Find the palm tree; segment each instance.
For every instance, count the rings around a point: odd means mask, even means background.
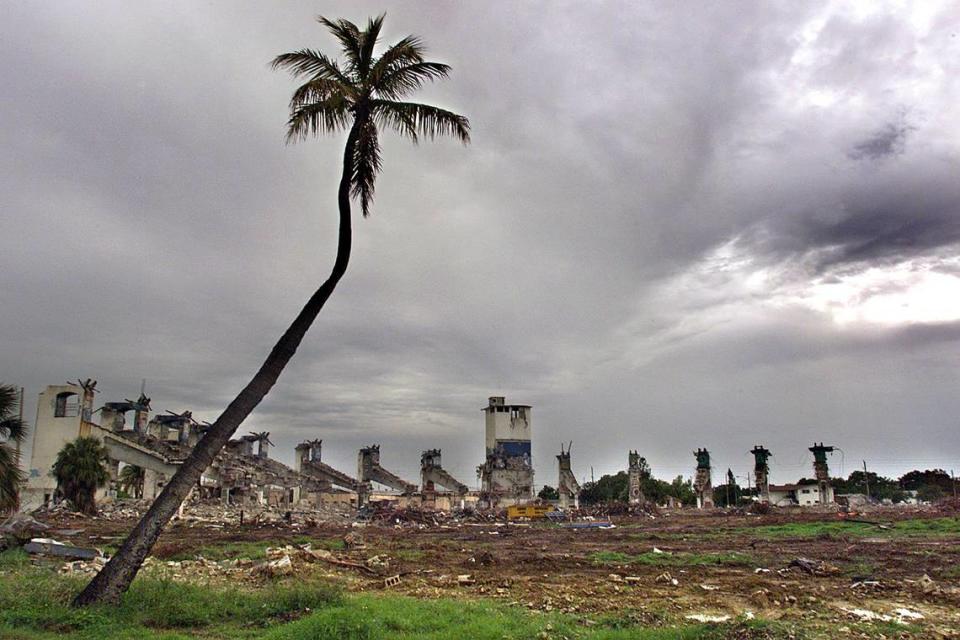
[[[128,464],[120,471],[118,479],[120,486],[129,494],[138,499],[142,497],[145,473],[143,468],[133,465]]]
[[[427,82],[447,77],[450,66],[425,60],[423,41],[413,35],[402,39],[378,56],[374,52],[383,22],[383,15],[369,20],[365,30],[346,20],[317,19],[337,38],[345,58],[344,66],[316,50],[304,49],[275,57],[271,66],[288,71],[304,82],[292,94],[287,134],[288,142],[303,140],[312,135],[348,130],[338,192],[339,226],[337,254],[330,275],[315,292],[273,348],[260,369],[214,423],[168,483],[112,559],[74,600],[75,605],[117,601],[130,585],[160,533],[205,470],[247,416],[269,392],[348,267],[352,241],[351,198],[359,199],[363,215],[368,216],[373,199],[375,179],[381,168],[379,133],[382,128],[392,128],[416,143],[421,137],[454,136],[465,144],[469,141],[469,123],[466,117],[429,105],[400,101]]]
[[[99,439],[89,436],[82,436],[71,442],[66,443],[59,452],[52,468],[60,492],[73,506],[76,510],[89,515],[96,515],[95,493],[97,488],[106,484],[110,477],[107,467],[109,460],[107,449]]]
[[[0,384],[0,514],[14,510],[19,506],[19,490],[25,478],[19,467],[19,446],[25,438],[27,431],[26,425],[19,415],[19,404],[18,391],[14,386]]]

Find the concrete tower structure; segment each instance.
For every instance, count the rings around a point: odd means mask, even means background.
[[[558,489],[560,506],[563,510],[569,508],[571,496],[573,500],[574,509],[579,508],[579,499],[580,485],[572,471],[570,451],[572,447],[572,440],[565,452],[561,442],[561,452],[557,457],[559,465]]]
[[[531,405],[507,405],[504,397],[489,397],[488,406],[483,409],[485,416],[485,438],[486,460],[478,469],[482,490],[492,504],[508,501],[513,503],[533,498],[533,472],[531,450]]]
[[[820,504],[828,504],[833,502],[833,492],[830,483],[830,478],[827,460],[827,454],[834,451],[834,446],[824,446],[822,442],[818,444],[816,442],[809,449],[814,456],[814,466],[815,478],[818,482],[819,498]]]
[[[694,483],[694,488],[697,495],[698,508],[711,508],[714,506],[711,475],[710,454],[704,447],[694,452],[697,461],[697,465]]]
[[[771,455],[771,452],[761,445],[755,445],[751,451],[755,459],[754,474],[760,501],[766,503],[770,501],[768,472],[769,474],[768,459]]]
[[[641,460],[642,459],[637,451],[630,450],[628,454],[628,496],[629,504],[636,505],[640,505],[645,502],[645,498],[642,487],[643,472]]]

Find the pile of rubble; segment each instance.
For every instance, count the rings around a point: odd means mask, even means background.
[[[636,516],[659,517],[661,512],[657,505],[651,502],[647,502],[642,504],[630,504],[620,501],[613,501],[586,506],[582,506],[576,510],[568,511],[569,515],[574,518],[593,517],[602,517],[607,518],[611,516]]]
[[[44,536],[49,529],[48,525],[38,521],[31,516],[21,513],[15,513],[0,525],[0,551],[10,548],[20,547],[30,542],[34,538]]]
[[[338,557],[329,551],[313,548],[308,544],[294,547],[290,545],[265,549],[266,560],[256,561],[249,558],[239,558],[214,561],[199,556],[191,560],[160,560],[149,556],[144,563],[144,571],[160,578],[206,582],[213,580],[246,581],[256,581],[295,574],[310,565],[322,562],[358,570],[377,577],[390,569],[390,559],[383,555],[375,555],[361,563]],[[98,556],[87,560],[76,560],[65,563],[58,571],[62,574],[78,574],[93,575],[105,565],[109,558]]]
[[[400,507],[395,502],[387,500],[381,501],[372,501],[359,510],[356,516],[357,520],[364,522],[391,524],[397,526],[407,525],[422,526],[438,526],[463,523],[486,523],[506,520],[506,510],[494,510],[456,509],[449,511],[435,510],[428,508],[410,506]]]
[[[348,505],[337,504],[291,509],[263,506],[253,508],[234,505],[224,505],[220,501],[202,500],[192,498],[187,500],[182,511],[172,519],[181,525],[221,527],[226,524],[240,524],[285,523],[293,525],[314,526],[320,522],[350,523],[356,518],[356,510]],[[75,511],[65,502],[39,508],[32,513],[42,517],[58,516],[62,517],[103,519],[113,521],[138,520],[148,511],[151,500],[110,500],[98,504],[97,516],[89,516]]]

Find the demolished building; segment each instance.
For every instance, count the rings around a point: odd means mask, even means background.
[[[386,486],[397,491],[402,495],[409,496],[417,492],[417,485],[406,481],[381,466],[380,461],[380,444],[360,448],[358,455],[358,478],[362,491],[360,495],[360,504],[364,504],[369,496],[373,482]]]
[[[561,442],[561,452],[557,456],[559,468],[558,489],[560,507],[563,509],[569,508],[571,499],[573,500],[573,507],[578,510],[579,504],[580,485],[572,471],[571,458],[570,452],[572,447],[572,440],[568,445],[565,452]]]
[[[833,503],[833,491],[830,482],[830,477],[827,459],[827,454],[831,453],[836,449],[832,446],[826,446],[821,442],[810,447],[809,450],[814,456],[814,462],[813,464],[815,476],[818,486],[818,493],[819,503],[824,505]]]
[[[754,474],[758,495],[760,502],[766,503],[770,503],[769,467],[768,464],[768,458],[772,455],[770,451],[761,445],[755,445],[751,451],[754,457]]]
[[[698,508],[712,508],[714,505],[711,474],[710,454],[706,448],[698,448],[694,453],[697,461],[697,465],[694,480],[694,488],[697,498],[697,504]]]
[[[315,506],[321,506],[328,503],[344,503],[359,507],[359,496],[365,493],[360,481],[344,473],[321,461],[322,447],[322,440],[318,439],[302,442],[295,447],[295,470],[311,478],[319,484],[318,489],[310,494],[310,498]]]
[[[458,481],[448,472],[442,466],[440,449],[432,449],[423,452],[421,456],[421,488],[425,502],[435,502],[437,493],[437,485],[458,496],[462,496],[468,493],[469,489],[466,485]]]
[[[628,453],[628,500],[631,505],[642,505],[645,501],[642,485],[643,477],[643,470],[642,459],[637,451],[631,450]]]
[[[504,397],[492,396],[484,408],[485,460],[477,469],[481,491],[472,491],[443,467],[439,448],[421,452],[420,487],[381,466],[379,444],[359,449],[355,478],[321,461],[322,440],[308,440],[296,445],[293,468],[271,458],[270,432],[252,432],[229,441],[202,474],[193,495],[227,505],[257,505],[289,509],[296,506],[319,507],[328,504],[361,507],[371,500],[388,502],[402,507],[422,505],[441,510],[463,508],[469,503],[484,507],[510,506],[528,502],[534,498],[534,475],[531,452],[531,405],[507,404]],[[95,411],[96,383],[95,379],[48,386],[39,394],[27,482],[21,497],[25,510],[57,502],[59,495],[52,468],[62,446],[82,435],[100,439],[107,451],[110,482],[98,491],[96,498],[119,497],[131,482],[121,487],[121,472],[128,464],[142,469],[134,494],[148,500],[156,497],[211,426],[196,420],[190,411],[151,414],[151,399],[142,392],[136,400],[108,401]],[[827,456],[837,448],[813,443],[815,480],[789,485],[768,484],[770,451],[759,445],[753,446],[754,470],[760,500],[775,505],[833,504]],[[562,508],[578,504],[580,485],[572,471],[570,444],[557,455],[559,501]],[[702,447],[693,452],[698,462],[693,482],[699,508],[713,507],[710,453]],[[638,452],[630,450],[628,461],[628,499],[631,504],[643,504],[643,483],[650,470]],[[374,484],[390,489],[374,494]]]
[[[48,386],[39,394],[27,483],[22,498],[23,508],[30,509],[50,504],[58,500],[57,482],[52,473],[53,464],[64,445],[80,436],[90,436],[101,440],[107,450],[110,482],[96,492],[99,499],[118,496],[120,465],[134,465],[144,470],[143,498],[153,499],[179,467],[202,436],[208,426],[194,421],[190,412],[159,414],[148,420],[151,400],[142,394],[137,401],[108,402],[95,412],[93,408],[97,381],[89,380]],[[202,474],[198,488],[202,497],[217,498],[228,504],[259,504],[279,506],[296,504],[304,490],[321,490],[320,483],[268,457],[270,434],[263,432],[231,440]],[[131,412],[135,415],[129,429],[126,416]],[[97,412],[101,422],[93,421]]]
[[[478,467],[478,477],[481,483],[481,500],[490,506],[514,504],[533,499],[534,475],[531,452],[531,405],[507,405],[504,397],[493,396],[488,399],[488,406],[483,408],[485,416],[485,443],[486,455],[485,462]]]

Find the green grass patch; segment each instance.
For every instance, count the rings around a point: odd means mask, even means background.
[[[867,523],[851,522],[839,520],[835,521],[803,522],[738,528],[730,531],[731,534],[744,534],[767,539],[794,538],[814,538],[824,536],[849,537],[924,537],[931,538],[960,536],[960,518],[954,517],[903,520],[889,524],[889,528],[881,528]]]
[[[596,564],[630,564],[668,567],[673,566],[746,566],[755,564],[753,558],[745,554],[734,552],[710,553],[690,553],[686,552],[666,553],[647,552],[635,555],[612,551],[602,551],[591,554],[590,559]]]
[[[745,636],[731,634],[731,625],[690,625],[653,628],[627,624],[616,627],[600,624],[586,628],[576,617],[559,614],[551,615],[537,615],[515,608],[485,601],[417,600],[410,597],[362,595],[353,597],[341,605],[329,608],[270,632],[263,637],[267,640],[305,640],[317,638],[335,638],[339,640],[441,640],[467,638],[474,640],[516,640],[542,637],[599,640],[674,640],[718,639]]]
[[[203,546],[178,552],[164,557],[163,560],[174,561],[191,560],[202,557],[208,560],[219,561],[228,559],[247,558],[253,560],[262,560],[266,558],[265,549],[274,545],[261,542],[223,542],[215,545]]]
[[[0,637],[29,639],[63,637],[92,638],[170,639],[196,637],[192,630],[217,628],[219,637],[249,637],[252,630],[304,615],[311,611],[342,603],[341,589],[330,581],[294,579],[274,582],[262,589],[215,588],[187,583],[145,578],[137,579],[118,607],[103,606],[75,609],[68,605],[87,580],[81,576],[59,576],[50,567],[33,567],[22,551],[0,553]]]
[[[854,556],[843,568],[843,574],[854,578],[872,578],[877,576],[878,566],[867,558],[860,556]]]
[[[943,568],[937,571],[936,572],[939,577],[949,579],[953,579],[960,578],[960,564],[955,564]]]

